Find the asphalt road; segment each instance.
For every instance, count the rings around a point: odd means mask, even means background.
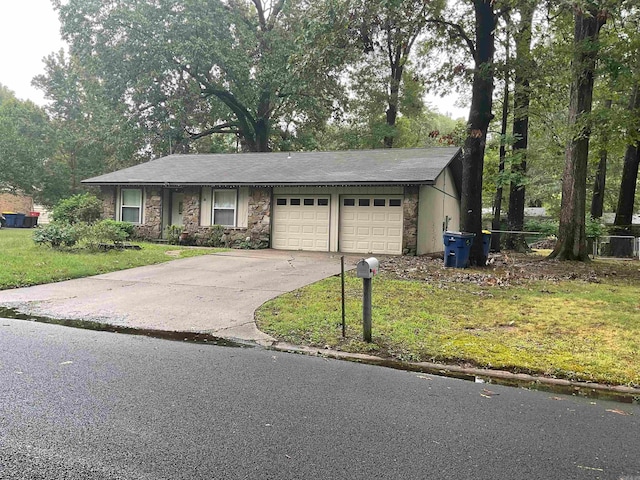
[[[281,353],[258,348],[235,348],[176,342],[21,321],[0,319],[0,479],[58,480],[95,479],[437,479],[609,479],[640,480],[640,406],[502,387],[313,357]]]

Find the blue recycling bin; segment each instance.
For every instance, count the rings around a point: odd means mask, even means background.
[[[444,261],[445,267],[461,268],[465,268],[468,266],[470,251],[474,240],[475,234],[473,233],[455,232],[446,232],[443,234],[443,238],[445,249],[445,254]]]
[[[17,213],[16,215],[15,213],[15,225],[13,225],[17,228],[23,228],[24,226],[24,220],[26,215],[24,214]]]
[[[15,227],[16,219],[16,214],[14,213],[7,213],[3,212],[3,216],[5,217],[6,222],[5,226],[8,228],[12,228]]]
[[[487,230],[483,230],[482,233],[482,237],[484,256],[488,258],[489,253],[490,249],[491,239],[491,232]]]

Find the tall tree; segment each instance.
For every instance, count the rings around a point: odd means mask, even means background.
[[[531,97],[530,78],[533,74],[531,47],[533,18],[537,2],[530,0],[518,0],[516,9],[520,16],[515,35],[516,55],[515,59],[513,136],[514,140],[511,167],[511,179],[509,193],[508,228],[512,231],[522,231],[524,227],[525,185],[524,179],[527,171],[527,156],[529,132],[529,112]],[[522,235],[509,235],[507,243],[508,248],[526,252],[528,247]]]
[[[49,130],[49,121],[44,111],[30,101],[23,101],[16,98],[12,91],[0,84],[0,190],[20,191],[29,194],[37,195],[44,179],[43,173],[50,152],[48,140]]]
[[[386,81],[386,102],[387,106],[385,116],[388,131],[384,138],[384,146],[389,148],[393,146],[396,122],[399,112],[401,87],[414,45],[423,32],[428,18],[439,14],[444,2],[440,1],[408,0],[359,0],[353,3],[352,18],[356,18],[356,27],[359,22],[359,36],[365,54],[372,55],[381,55],[385,60],[387,70]]]
[[[609,135],[606,126],[601,135],[602,137],[602,144],[599,151],[599,160],[594,180],[593,192],[590,213],[592,219],[598,219],[602,217],[604,208],[604,202],[606,182],[606,177],[608,153],[608,139]],[[612,103],[612,99],[607,99],[604,106],[606,111],[611,111]]]
[[[307,61],[291,62],[313,39],[303,30],[305,2],[280,0],[157,0],[150,2],[79,0],[55,1],[61,19],[63,35],[70,43],[72,53],[92,68],[112,96],[131,106],[132,114],[142,121],[157,125],[177,118],[178,135],[193,140],[216,134],[231,134],[237,136],[243,149],[250,151],[266,151],[272,149],[277,138],[287,129],[292,135],[303,125],[316,121],[322,124],[331,108],[337,82],[333,72]],[[177,88],[190,102],[178,101]],[[189,115],[200,111],[203,115]]]
[[[469,260],[471,265],[484,266],[486,262],[482,241],[482,191],[484,156],[488,128],[493,116],[492,112],[493,98],[493,63],[495,47],[494,36],[498,16],[494,8],[494,0],[473,0],[475,19],[475,41],[472,50],[475,66],[473,76],[472,97],[467,129],[467,135],[463,148],[463,164],[461,202],[461,227],[463,231],[477,234],[472,246]]]
[[[507,140],[506,136],[509,118],[510,77],[510,40],[511,19],[509,14],[505,14],[504,65],[505,63],[503,83],[502,110],[500,136],[499,161],[497,184],[493,205],[493,212],[491,246],[492,251],[500,252],[501,246],[501,235],[499,232],[501,228],[504,174],[507,154],[506,148]]]
[[[80,183],[82,179],[136,163],[136,158],[145,145],[144,131],[127,119],[125,107],[120,103],[109,102],[99,81],[90,74],[76,57],[68,57],[61,51],[44,58],[45,73],[34,77],[33,84],[42,90],[49,103],[45,107],[51,120],[50,142],[52,147],[51,156],[45,168],[46,178],[41,192],[44,203],[54,204],[62,198],[87,190]]]
[[[588,2],[583,6],[574,4],[574,56],[572,62],[572,79],[569,108],[569,123],[573,128],[572,137],[567,147],[562,186],[562,197],[558,240],[550,258],[584,261],[589,259],[586,244],[585,224],[586,202],[586,184],[590,134],[591,130],[588,120],[592,105],[595,69],[599,49],[598,38],[600,30],[606,21],[608,12],[595,2]]]
[[[640,84],[636,83],[633,87],[629,103],[629,110],[631,118],[635,118],[637,122],[636,127],[630,132],[629,138],[624,157],[623,169],[614,224],[614,231],[615,235],[632,235],[631,228],[633,215],[638,173],[640,162]]]

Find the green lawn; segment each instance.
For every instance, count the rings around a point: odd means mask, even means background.
[[[367,344],[362,341],[361,311],[362,281],[351,274],[346,278],[347,334],[343,340],[341,332],[340,278],[330,278],[268,302],[258,311],[257,318],[260,329],[287,342],[354,352],[371,353],[408,361],[448,362],[574,379],[640,386],[640,264],[636,262],[592,262],[587,265],[526,259],[524,269],[517,266],[470,270],[444,269],[441,262],[432,261],[422,270],[414,265],[395,267],[373,280],[373,343]]]
[[[93,253],[81,250],[55,250],[45,246],[36,245],[32,240],[33,230],[2,228],[0,232],[0,290],[46,283],[99,274],[140,266],[155,264],[175,259],[212,253],[221,249],[188,248],[171,245],[164,245],[140,242],[142,250],[128,250]]]

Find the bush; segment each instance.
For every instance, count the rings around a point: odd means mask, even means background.
[[[169,225],[167,228],[167,238],[169,243],[177,246],[180,242],[180,237],[185,228],[181,225]]]
[[[524,227],[524,231],[531,232],[539,232],[547,236],[557,236],[558,232],[558,223],[554,221],[546,220],[530,219],[525,222]]]
[[[606,229],[605,225],[601,223],[599,219],[595,219],[587,218],[585,226],[586,236],[589,238],[596,238],[601,236],[606,233]]]
[[[131,238],[133,231],[133,225],[129,223],[116,221],[110,219],[106,219],[87,226],[85,233],[81,239],[89,249],[97,250],[102,243],[121,243]]]
[[[224,246],[222,239],[224,233],[225,227],[221,225],[213,225],[207,228],[205,231],[199,234],[197,243],[200,245],[210,247],[220,247]]]
[[[77,243],[84,233],[85,229],[85,225],[72,225],[54,222],[47,225],[39,227],[34,231],[33,239],[36,244],[45,244],[50,246],[53,248],[59,248],[63,246],[68,247],[72,247]]]
[[[78,194],[63,200],[56,205],[53,210],[53,218],[54,222],[73,224],[82,222],[90,224],[96,222],[102,216],[102,201],[93,195],[87,193],[83,194]]]

